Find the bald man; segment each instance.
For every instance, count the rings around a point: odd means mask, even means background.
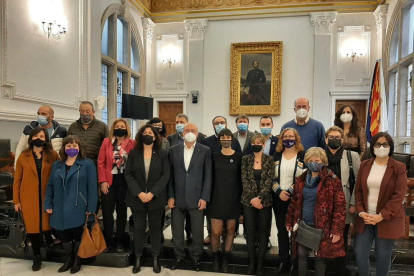
[[[288,122],[283,125],[280,132],[284,129],[289,127],[297,130],[301,138],[301,141],[306,151],[308,149],[312,147],[320,147],[324,149],[326,148],[325,137],[325,131],[324,127],[322,123],[314,119],[310,118],[308,114],[310,109],[309,100],[306,98],[297,98],[294,103],[294,110],[297,116],[292,120]]]
[[[37,121],[33,121],[24,128],[23,133],[20,139],[16,149],[15,156],[15,164],[21,152],[28,148],[28,138],[31,132],[34,128],[39,126],[43,128],[48,132],[49,140],[52,144],[53,149],[58,152],[61,147],[63,138],[67,137],[67,131],[65,127],[59,125],[59,123],[53,120],[54,118],[54,110],[49,106],[45,105],[40,107],[37,112]]]
[[[195,124],[189,123],[185,125],[183,132],[184,143],[180,143],[170,148],[169,157],[171,169],[170,170],[171,174],[168,191],[169,200],[168,204],[172,211],[172,230],[174,249],[176,259],[171,269],[173,270],[177,269],[185,258],[184,243],[184,222],[187,212],[189,213],[191,222],[193,241],[190,248],[190,255],[194,262],[194,270],[200,271],[200,259],[203,253],[203,234],[204,218],[203,214],[210,197],[212,185],[212,165],[211,152],[209,148],[197,142],[198,129]]]

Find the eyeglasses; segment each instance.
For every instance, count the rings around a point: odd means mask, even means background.
[[[387,148],[391,146],[386,142],[383,143],[375,143],[374,147],[376,148],[380,148],[382,146],[385,148]]]
[[[216,126],[222,124],[220,125],[224,125],[227,123],[224,121],[220,121],[222,122],[214,122],[213,126],[214,124]]]
[[[289,135],[287,136],[283,136],[282,139],[295,139],[295,136],[293,135]]]
[[[340,140],[343,138],[340,136],[328,136],[328,140]]]

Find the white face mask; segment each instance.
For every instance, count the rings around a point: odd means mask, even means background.
[[[194,142],[197,138],[197,137],[194,133],[190,132],[188,133],[184,136],[185,141],[189,142],[190,143]]]
[[[374,152],[375,156],[382,158],[388,156],[390,151],[390,150],[389,146],[388,148],[384,148],[382,145],[380,148],[374,148]]]
[[[351,114],[347,113],[343,113],[342,115],[341,113],[340,119],[343,123],[347,123],[352,121],[353,117]]]
[[[302,119],[307,117],[308,113],[309,112],[305,109],[300,109],[296,111],[296,115],[297,117]]]

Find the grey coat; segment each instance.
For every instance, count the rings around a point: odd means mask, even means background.
[[[180,143],[170,148],[169,152],[170,170],[171,175],[169,183],[168,194],[168,198],[175,198],[175,206],[179,208],[186,208],[193,209],[198,208],[199,199],[202,199],[208,202],[210,199],[212,183],[212,167],[211,152],[209,148],[197,142],[187,171],[186,170],[184,160],[184,143]]]
[[[341,161],[341,180],[346,202],[346,224],[354,223],[353,222],[356,216],[349,213],[349,209],[350,205],[355,205],[355,186],[351,197],[350,185],[349,187],[349,165],[347,155],[347,150],[344,150]],[[350,151],[352,159],[353,170],[355,177],[357,177],[361,163],[359,155],[357,152]]]
[[[252,137],[255,133],[248,130],[247,133],[246,141],[242,150],[243,155],[246,155],[251,153],[251,149],[250,149],[251,143],[251,139]],[[237,139],[238,139],[238,131],[237,131],[233,133],[234,138]],[[246,151],[248,151],[249,149],[249,152]]]

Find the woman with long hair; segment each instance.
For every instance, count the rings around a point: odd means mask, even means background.
[[[152,125],[146,124],[140,128],[135,138],[136,142],[135,148],[130,151],[129,157],[126,166],[125,177],[128,185],[128,189],[126,197],[126,205],[131,208],[132,214],[134,221],[134,247],[136,260],[132,271],[134,274],[139,272],[141,267],[140,259],[143,253],[145,237],[145,232],[147,225],[147,216],[148,218],[152,252],[153,258],[153,271],[160,274],[161,270],[159,262],[159,257],[161,245],[161,224],[162,218],[167,202],[167,186],[170,176],[170,166],[166,150],[161,148],[161,139],[159,133]]]
[[[351,105],[344,105],[339,108],[335,115],[334,125],[344,130],[343,149],[357,152],[361,159],[367,147],[367,141],[365,129],[360,126],[359,123],[358,115]]]
[[[81,258],[77,255],[82,237],[83,229],[87,214],[93,213],[97,210],[98,197],[96,168],[93,161],[85,157],[83,146],[79,138],[75,135],[69,135],[63,140],[60,152],[60,160],[54,163],[51,175],[48,183],[44,208],[50,216],[50,223],[53,228],[58,230],[65,252],[66,259],[64,264],[57,272],[64,272],[69,270],[73,274],[79,272],[82,262]]]
[[[51,229],[49,222],[49,214],[45,213],[43,206],[46,194],[47,183],[52,170],[53,163],[60,158],[53,149],[49,140],[47,130],[40,127],[35,127],[29,135],[28,141],[29,147],[20,154],[16,164],[16,168],[14,177],[13,196],[14,207],[16,212],[21,211],[28,236],[32,244],[34,259],[32,270],[37,271],[41,269],[41,255],[40,251],[43,239],[43,233],[44,233],[48,244],[53,244],[50,231]]]
[[[157,117],[153,117],[146,123],[152,125],[158,132],[160,135],[160,136],[162,143],[162,149],[166,150],[168,153],[168,151],[170,147],[170,143],[166,137],[167,137],[167,133],[165,124],[163,120]]]

